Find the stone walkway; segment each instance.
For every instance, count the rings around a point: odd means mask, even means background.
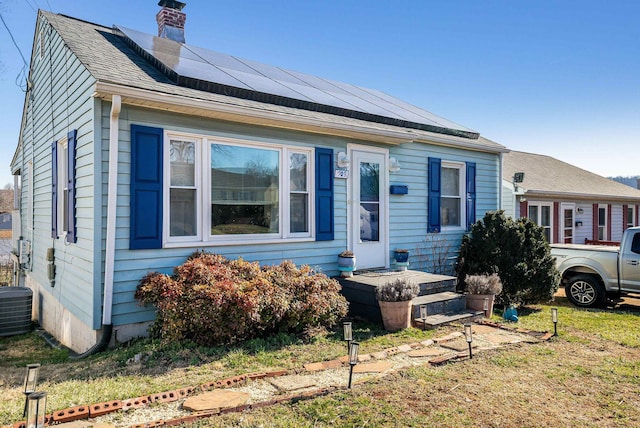
[[[234,412],[325,395],[339,389],[346,389],[349,378],[347,355],[335,360],[306,364],[301,370],[240,376],[224,382],[215,382],[196,388],[188,388],[136,399],[136,405],[129,405],[128,400],[112,404],[116,410],[95,418],[58,423],[59,428],[69,428],[146,427],[188,423],[198,419],[224,413]],[[392,372],[414,366],[429,364],[436,365],[469,358],[468,344],[460,331],[439,338],[400,346],[369,354],[361,354],[353,370],[353,385],[380,377]],[[496,324],[486,323],[474,324],[472,348],[474,353],[522,342],[538,342],[551,338],[551,333],[539,333],[518,329],[506,329]],[[149,407],[154,397],[160,397]],[[211,391],[202,390],[210,387]]]

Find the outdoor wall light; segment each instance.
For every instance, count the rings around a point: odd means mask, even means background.
[[[483,300],[483,306],[484,316],[485,318],[488,317],[489,305],[489,298],[485,297]]]
[[[347,153],[343,152],[339,152],[337,155],[337,163],[338,167],[343,168],[348,168],[350,165],[350,161],[348,156]]]
[[[27,403],[27,411],[26,428],[40,428],[44,427],[46,418],[45,416],[46,404],[46,392],[33,392],[28,396]]]
[[[350,368],[349,375],[348,388],[351,388],[352,382],[353,370],[354,366],[358,363],[359,342],[352,342],[350,347],[349,354],[349,360]]]
[[[422,321],[423,327],[423,331],[427,330],[426,329],[426,319],[428,314],[427,313],[427,305],[425,304],[421,304],[419,307],[420,313],[420,317]]]
[[[389,158],[389,166],[388,168],[390,172],[398,172],[400,169],[400,165],[397,159],[393,157]]]
[[[352,323],[350,322],[344,322],[343,325],[343,333],[344,339],[347,343],[347,348],[349,353],[351,348],[351,343],[353,339],[352,332]]]
[[[557,332],[558,312],[558,308],[554,308],[556,307],[552,308],[551,307],[552,321],[554,325],[554,332],[553,336],[558,336]]]
[[[24,409],[23,416],[26,416],[27,412],[28,402],[29,396],[36,391],[37,384],[40,364],[27,364],[26,369],[24,384],[25,404]]]
[[[464,324],[464,331],[466,340],[468,344],[469,350],[469,356],[471,360],[473,356],[472,351],[472,340],[473,342],[472,333],[472,328],[470,323],[466,323],[468,324]]]
[[[579,207],[576,208],[576,213],[578,214],[582,214],[583,212],[583,208]]]

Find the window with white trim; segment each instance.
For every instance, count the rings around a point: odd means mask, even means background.
[[[33,192],[34,184],[33,163],[30,159],[27,164],[28,195],[27,196],[27,228],[29,231],[33,231],[33,220],[34,212],[33,213],[34,190]]]
[[[66,136],[57,142],[57,181],[59,190],[56,195],[57,199],[57,229],[59,234],[63,234],[68,233],[69,218],[68,205],[69,189],[68,185],[69,181],[68,170],[68,140]]]
[[[169,203],[165,205],[165,235],[167,243],[190,242],[218,242],[222,243],[307,238],[312,237],[313,190],[313,149],[220,138],[208,138],[168,133],[165,140],[165,194]]]
[[[626,226],[627,228],[634,227],[635,225],[635,207],[634,205],[630,205],[628,206],[627,207],[627,215],[626,219],[627,223]]]
[[[440,223],[441,227],[463,227],[465,216],[465,200],[464,196],[465,182],[465,172],[464,163],[447,162],[443,161],[441,165],[441,181],[440,214]]]
[[[553,228],[553,208],[551,203],[531,202],[528,206],[528,218],[535,223],[540,226],[544,228],[544,234],[548,242],[551,243],[552,242],[551,237],[552,239],[551,232]]]
[[[608,209],[607,205],[599,205],[598,208],[598,240],[604,241],[608,239],[607,232],[607,209]]]

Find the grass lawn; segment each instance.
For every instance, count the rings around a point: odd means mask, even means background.
[[[399,372],[320,398],[202,420],[197,424],[204,426],[282,426],[287,427],[318,426],[539,427],[640,427],[640,335],[637,329],[640,312],[577,309],[569,305],[563,297],[552,304],[559,307],[559,336],[546,342],[514,345],[476,354],[473,359],[437,366],[424,365]],[[36,334],[0,339],[0,426],[21,420],[24,398],[21,391],[25,364],[42,362],[40,389],[49,392],[47,411],[115,399],[124,399],[206,382],[245,373],[279,369],[297,369],[306,363],[332,359],[346,353],[340,332],[331,332],[309,340],[283,335],[226,348],[163,345],[150,340],[141,340],[81,361],[70,361],[65,352],[48,348]],[[375,326],[354,323],[354,337],[368,353],[461,330],[459,326],[450,326],[434,331],[411,329],[388,335]],[[539,331],[552,330],[549,304],[520,309],[518,326]],[[142,364],[130,363],[135,354],[144,355]]]

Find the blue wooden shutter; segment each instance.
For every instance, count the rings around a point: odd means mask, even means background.
[[[466,162],[466,206],[467,226],[467,230],[471,230],[472,225],[475,223],[476,215],[476,164],[472,162]]]
[[[57,158],[57,141],[53,141],[52,146],[52,197],[51,226],[51,237],[55,239],[58,235],[57,226],[57,220],[58,209],[57,205],[58,193],[58,176],[57,169],[58,171]],[[29,183],[29,186],[33,186],[33,183]],[[31,174],[32,178],[35,174]],[[31,213],[27,214],[31,216]]]
[[[316,232],[316,241],[334,240],[334,208],[333,185],[333,150],[325,148],[315,148],[315,200]]]
[[[441,185],[441,159],[429,157],[428,160],[428,221],[427,233],[440,233],[440,207]]]
[[[67,233],[66,238],[66,242],[71,243],[77,242],[76,215],[76,186],[75,173],[76,155],[75,157],[76,148],[77,130],[73,130],[68,133],[67,140],[67,187],[68,191],[67,202],[67,215],[65,227]]]
[[[131,125],[131,179],[130,190],[131,196],[130,211],[130,249],[153,249],[162,247],[163,203],[163,129],[137,125]]]

